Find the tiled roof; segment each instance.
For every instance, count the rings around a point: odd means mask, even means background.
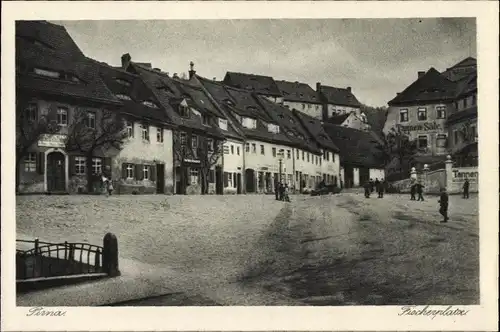
[[[320,92],[324,100],[329,104],[339,105],[341,106],[360,107],[360,103],[357,99],[352,92],[347,89],[328,86],[323,86],[323,84],[320,88]]]
[[[233,72],[227,72],[224,78],[223,83],[230,86],[247,90],[260,94],[274,96],[282,96],[282,95],[276,83],[272,77],[268,76],[250,74]]]
[[[338,125],[340,125],[351,115],[349,114],[340,114],[338,115],[333,115],[327,119],[327,122],[330,123]]]
[[[210,126],[203,125],[200,117],[192,115],[188,117],[182,117],[174,107],[177,107],[181,99],[189,99],[193,100],[200,97],[197,93],[194,97],[191,95],[192,91],[188,85],[174,80],[165,73],[131,62],[129,69],[134,73],[138,74],[146,85],[154,95],[166,112],[168,116],[175,125],[199,131],[203,131],[211,136],[223,137],[222,130],[218,128],[218,124],[214,121]],[[208,111],[205,109],[198,110],[202,113]]]
[[[463,79],[457,82],[457,86],[456,97],[464,96],[469,94],[469,93],[477,91],[477,72],[474,72]]]
[[[341,162],[343,164],[351,164],[375,168],[383,168],[382,150],[383,151],[377,140],[371,135],[369,131],[362,131],[346,127],[325,123],[323,127],[333,142],[340,150]]]
[[[238,126],[239,131],[249,138],[272,143],[279,143],[287,145],[292,144],[289,138],[281,132],[276,134],[268,131],[267,123],[278,124],[263,108],[254,97],[251,92],[243,89],[239,89],[232,87],[198,76],[196,77],[200,82],[217,102],[226,112],[230,116],[233,123]],[[249,117],[257,120],[257,129],[249,129],[242,126],[236,117]]]
[[[445,77],[453,81],[457,81],[461,80],[472,73],[476,71],[477,63],[477,59],[469,57],[451,67],[442,73]]]
[[[422,76],[410,85],[402,92],[389,102],[389,105],[394,105],[410,103],[427,102],[448,100],[454,98],[456,92],[457,84],[449,80],[435,69],[431,68]]]
[[[300,121],[302,125],[308,132],[318,144],[321,148],[328,149],[335,152],[339,152],[339,148],[334,144],[324,129],[321,121],[296,110],[292,111],[296,118]]]
[[[285,101],[301,102],[306,103],[311,103],[320,104],[321,102],[317,92],[311,88],[308,84],[297,82],[291,82],[282,80],[280,81],[275,81],[284,98]]]
[[[276,103],[272,102],[261,96],[254,95],[255,98],[263,108],[280,128],[294,145],[315,153],[320,153],[315,142],[310,138],[307,132],[289,109]]]
[[[371,126],[372,131],[379,133],[379,134],[383,132],[383,130],[387,117],[386,111],[377,109],[366,109],[362,111],[366,115],[368,124]]]
[[[454,112],[449,116],[448,117],[445,124],[449,125],[463,121],[474,118],[477,118],[478,113],[477,110],[477,106],[473,106],[464,110]]]
[[[138,75],[135,75],[120,69],[115,68],[103,63],[95,62],[98,64],[101,77],[110,91],[116,95],[124,95],[130,97],[132,100],[122,100],[124,112],[141,118],[145,118],[163,123],[168,123],[172,122],[164,108],[153,94],[144,83]],[[159,106],[157,108],[148,107],[141,103],[145,101],[150,101]]]
[[[54,95],[65,96],[111,104],[120,104],[119,100],[115,98],[98,75],[98,68],[96,64],[86,58],[63,27],[42,21],[16,21],[16,68],[20,69],[16,72],[16,84],[18,88]],[[57,72],[67,78],[51,78],[33,73],[35,68]]]

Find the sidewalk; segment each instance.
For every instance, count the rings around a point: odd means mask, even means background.
[[[119,277],[105,279],[73,285],[66,286],[42,290],[29,293],[21,294],[17,296],[17,306],[97,306],[149,297],[175,293],[179,293],[184,278],[171,269],[161,268],[120,257],[119,265],[121,273]],[[15,236],[20,239],[31,240],[32,238],[19,233]]]

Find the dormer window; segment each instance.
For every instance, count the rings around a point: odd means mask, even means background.
[[[189,115],[189,108],[186,106],[181,104],[180,106],[179,104],[179,115],[183,117],[188,117]]]
[[[158,105],[157,105],[151,101],[144,101],[141,103],[145,106],[152,108],[159,108]]]
[[[119,99],[124,100],[130,100],[128,101],[132,100],[130,96],[122,94],[118,94],[115,96]]]
[[[228,125],[227,120],[225,119],[219,118],[218,120],[219,128],[223,130],[227,131]]]
[[[234,106],[234,103],[229,99],[224,99],[224,101],[227,105]]]
[[[278,125],[273,124],[269,124],[267,125],[268,129],[268,132],[278,134],[280,131],[280,129]]]
[[[129,86],[132,84],[128,81],[123,79],[117,78],[116,81],[118,83],[125,86]]]
[[[202,115],[202,124],[208,126],[210,121],[210,116],[206,114],[202,114],[201,117]]]
[[[56,71],[46,70],[47,69],[34,68],[34,70],[33,70],[36,75],[38,75],[51,78],[60,78],[62,74]]]
[[[242,120],[242,126],[249,129],[256,129],[257,125],[257,123],[256,119],[249,118],[247,117],[243,117]]]

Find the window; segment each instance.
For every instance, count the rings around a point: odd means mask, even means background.
[[[477,105],[477,97],[474,93],[474,95],[472,95],[472,105]]]
[[[227,186],[229,187],[233,187],[232,178],[232,173],[226,173],[228,174],[227,179]]]
[[[189,111],[188,107],[183,105],[179,105],[179,115],[183,117],[188,117],[189,113]]]
[[[437,119],[445,119],[446,117],[446,106],[437,106],[436,109],[436,113]]]
[[[132,164],[125,164],[125,175],[127,179],[133,179],[134,177],[134,165]]]
[[[256,153],[256,144],[254,143],[252,143],[252,153]]]
[[[305,158],[305,153],[306,152],[302,151],[302,159],[304,162]]]
[[[141,124],[141,128],[142,136],[141,136],[144,141],[149,141],[149,126],[146,124]]]
[[[36,170],[36,153],[32,152],[28,152],[24,160],[24,171],[27,172],[35,172]]]
[[[209,115],[205,114],[202,114],[202,124],[205,125],[209,125],[210,118]]]
[[[280,132],[279,130],[279,126],[274,124],[268,124],[268,132],[275,133],[276,133],[276,134]]]
[[[195,185],[198,184],[198,179],[199,173],[198,169],[194,168],[191,168],[190,171],[190,183],[191,185]]]
[[[336,154],[332,153],[332,162],[335,162],[335,155]]]
[[[227,131],[228,125],[228,123],[226,119],[223,119],[219,118],[219,128],[223,130]]]
[[[250,152],[250,145],[251,144],[247,143],[245,145],[245,152],[248,152],[246,153]]]
[[[198,146],[198,139],[197,135],[192,135],[191,140],[191,146],[193,150],[196,150]]]
[[[118,78],[117,77],[116,82],[122,85],[129,86],[131,85],[131,83],[123,79]]]
[[[272,149],[272,156],[275,157],[276,157],[276,149],[274,146]]]
[[[102,159],[100,158],[92,158],[92,174],[96,175],[97,174],[101,174],[102,172]]]
[[[260,151],[261,155],[265,155],[265,149],[264,145],[260,145]]]
[[[146,180],[150,180],[150,176],[151,166],[149,165],[143,165],[143,179]]]
[[[241,147],[237,146],[237,155],[240,155],[240,148]]]
[[[436,140],[436,147],[439,148],[446,148],[447,142],[447,136],[444,134],[438,134]]]
[[[60,78],[61,74],[59,72],[48,70],[38,68],[34,68],[34,73],[41,76],[52,78]]]
[[[459,142],[459,134],[458,130],[454,130],[453,132],[454,136],[454,144],[458,144]]]
[[[417,113],[417,117],[418,121],[426,121],[427,119],[427,109],[425,108],[418,108]]]
[[[181,146],[185,146],[187,143],[187,134],[184,132],[180,132],[180,142]]]
[[[29,122],[36,122],[37,118],[38,112],[37,104],[33,103],[29,103],[25,110],[25,119]]]
[[[329,161],[330,159],[330,152],[328,151],[326,151],[326,160]]]
[[[95,129],[96,127],[96,114],[93,112],[87,112],[87,116],[85,120],[86,124],[87,127],[90,128]]]
[[[144,101],[141,103],[145,106],[152,108],[158,108],[158,106],[154,103],[151,101]]]
[[[68,111],[66,108],[60,107],[57,110],[57,123],[61,126],[67,126],[68,122]]]
[[[291,150],[287,150],[287,159],[291,159]]]
[[[467,98],[464,98],[463,101],[463,107],[464,109],[467,108]]]
[[[471,125],[473,126],[470,126],[470,131],[471,137],[474,141],[477,137],[476,127],[475,125]]]
[[[130,139],[131,138],[134,136],[134,123],[131,121],[126,121],[126,127],[127,135]]]
[[[310,156],[308,152],[307,154],[307,162],[311,161],[310,160]]]
[[[77,156],[76,158],[75,156],[75,174],[77,175],[81,175],[85,174],[86,164],[86,158]]]
[[[421,149],[427,149],[428,147],[428,139],[427,135],[420,135],[419,134],[417,144],[418,142],[418,148]]]
[[[407,122],[409,121],[408,116],[408,109],[401,109],[400,112],[400,122]]]
[[[159,127],[156,128],[157,133],[156,133],[157,138],[157,142],[162,143],[163,143],[164,139],[163,134],[163,128]]]
[[[242,119],[242,126],[249,129],[255,129],[257,127],[257,123],[256,119],[254,119],[245,117],[243,118]]]
[[[232,145],[230,146],[231,154],[235,155],[234,154],[234,145]]]
[[[128,101],[132,100],[130,96],[122,94],[116,94],[116,97],[119,99],[124,100],[128,100]]]

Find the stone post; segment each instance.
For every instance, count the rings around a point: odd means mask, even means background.
[[[452,189],[452,171],[453,163],[452,159],[450,155],[447,155],[445,163],[445,174],[446,184],[445,184],[447,193],[450,193]]]
[[[428,164],[424,164],[423,173],[423,183],[422,183],[424,187],[423,189],[424,193],[429,191],[428,187],[429,186],[428,177],[429,168]]]
[[[111,233],[107,233],[104,237],[103,242],[103,249],[102,253],[103,257],[102,262],[103,272],[107,273],[111,277],[119,276],[120,274],[118,260],[118,246],[117,239],[115,235]]]

